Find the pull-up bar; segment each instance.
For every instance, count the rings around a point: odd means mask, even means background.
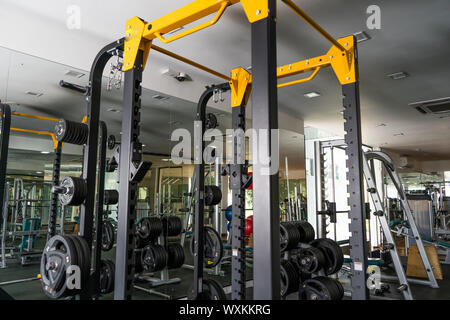
[[[335,46],[338,47],[341,51],[345,52],[346,50],[343,46],[326,31],[302,10],[291,0],[282,0],[283,4],[284,3],[292,10],[303,19],[313,28],[329,41]]]

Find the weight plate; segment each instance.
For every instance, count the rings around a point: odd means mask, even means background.
[[[165,236],[177,236],[181,233],[182,229],[182,222],[180,218],[176,216],[162,216],[161,218],[162,224],[162,228]]]
[[[307,280],[300,286],[299,293],[299,300],[342,300],[344,291],[342,286],[337,280],[321,276],[308,280]]]
[[[115,147],[116,143],[116,139],[114,135],[110,135],[109,137],[108,135],[107,142],[107,146],[109,150],[113,150]]]
[[[204,229],[204,267],[211,268],[217,266],[220,262],[223,256],[223,244],[221,238],[219,234],[215,229],[211,227],[205,226]],[[194,244],[195,240],[193,235],[190,242],[190,250],[192,255],[194,255]]]
[[[218,125],[217,117],[213,114],[212,113],[208,113],[206,116],[206,129],[215,129]]]
[[[338,272],[341,268],[344,262],[344,258],[342,250],[338,244],[334,241],[330,239],[324,238],[320,238],[322,239],[317,239],[311,242],[310,245],[319,249],[324,253],[325,259],[325,263],[324,270],[326,275],[330,275]]]
[[[111,190],[105,190],[104,193],[104,205],[114,205],[118,203],[119,195],[118,191],[113,189]]]
[[[202,292],[197,295],[195,295],[193,283],[190,287],[188,293],[188,299],[191,300],[226,300],[226,295],[221,284],[216,281],[212,279],[203,279],[202,284]]]
[[[84,201],[86,197],[87,190],[86,189],[86,185],[84,179],[76,177],[63,177],[60,184],[60,187],[65,188],[66,192],[62,193],[58,195],[60,202],[63,205],[72,206],[76,206],[81,205]]]
[[[99,282],[100,287],[99,289],[101,294],[107,294],[113,292],[114,288],[115,267],[114,263],[110,260],[106,259],[106,260],[101,259],[100,272],[100,284]]]
[[[292,223],[288,222],[284,222],[280,223],[280,248],[281,252],[287,251],[296,248],[299,242],[300,236],[300,234],[298,230]]]
[[[157,217],[145,217],[140,219],[137,225],[137,233],[140,238],[139,243],[145,246],[146,245],[157,238],[161,233],[163,229],[163,224],[161,220]]]
[[[168,258],[167,253],[164,248],[160,245],[156,244],[150,244],[143,248],[141,254],[141,261],[144,268],[146,270],[153,272],[159,271],[163,269],[167,266],[167,262]]]
[[[317,272],[325,266],[326,266],[326,259],[323,252],[319,249],[314,247],[306,248],[301,250],[298,256],[298,264],[301,271],[307,273],[313,273]]]
[[[205,205],[209,206],[213,206],[219,204],[222,199],[222,193],[219,187],[218,187],[214,185],[207,185],[209,186],[205,186],[204,197]]]
[[[62,297],[71,295],[76,290],[72,290],[67,287],[66,274],[68,268],[73,265],[78,266],[79,262],[77,254],[77,250],[73,241],[73,240],[66,236],[56,235],[50,239],[46,244],[41,257],[40,271],[43,289],[45,294],[49,297],[55,299]]]
[[[114,232],[114,227],[110,221],[106,220],[102,222],[102,240],[101,247],[102,251],[108,251],[112,249],[114,244],[114,236],[115,230]]]
[[[280,289],[281,289],[280,293],[283,298],[291,293],[296,292],[299,288],[299,276],[294,266],[291,262],[287,261],[282,261],[280,268]]]
[[[308,243],[314,240],[315,238],[315,231],[312,225],[306,221],[294,221],[293,223],[297,228],[298,229],[300,234],[300,238],[299,242],[304,243]]]
[[[184,264],[185,258],[184,250],[180,243],[172,243],[167,246],[168,259],[168,268],[172,269],[179,268]]]
[[[77,251],[78,261],[78,265],[80,269],[81,273],[81,289],[83,289],[87,283],[90,273],[90,252],[89,247],[85,239],[77,235],[67,235],[73,242]]]

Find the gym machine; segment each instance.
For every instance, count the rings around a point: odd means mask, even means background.
[[[59,141],[83,146],[83,168],[81,177],[64,177],[59,186],[55,186],[53,190],[58,196],[61,203],[65,205],[80,205],[80,214],[78,235],[61,236],[57,235],[49,239],[45,247],[41,262],[41,279],[44,292],[51,298],[57,298],[67,296],[77,296],[81,299],[89,299],[97,297],[100,293],[100,275],[101,261],[99,257],[102,244],[102,230],[101,223],[103,213],[104,195],[103,190],[104,186],[105,158],[107,136],[104,124],[100,123],[100,106],[103,70],[111,57],[123,54],[123,38],[106,46],[97,54],[91,69],[87,98],[87,110],[86,123],[81,123],[60,119],[55,127],[55,138]],[[68,288],[66,281],[66,270],[73,265],[79,266],[81,278],[81,288]],[[94,241],[96,245],[94,249],[95,257],[92,261],[93,270],[91,274],[91,260]],[[101,135],[100,150],[98,150],[100,134]],[[94,240],[94,229],[97,234]],[[94,220],[100,224],[95,225]],[[99,169],[97,177],[97,165]],[[95,183],[98,177],[99,183]],[[100,152],[99,161],[97,156]]]
[[[260,145],[262,153],[273,156],[270,150],[271,129],[277,129],[277,77],[281,78],[313,70],[311,77],[279,85],[279,87],[311,80],[321,68],[332,66],[343,87],[345,109],[344,113],[348,161],[349,198],[352,236],[351,240],[354,262],[358,267],[352,270],[353,299],[367,299],[366,276],[367,259],[364,246],[365,238],[363,214],[360,115],[356,41],[353,36],[335,40],[290,0],[282,1],[334,45],[326,55],[277,68],[276,64],[276,0],[251,1],[227,0],[219,1],[197,0],[161,18],[148,23],[136,17],[127,21],[124,61],[125,82],[122,147],[121,157],[127,162],[139,147],[138,132],[139,128],[140,86],[142,71],[146,64],[149,52],[152,48],[160,52],[162,50],[151,43],[157,38],[164,43],[168,43],[204,29],[215,24],[221,17],[228,6],[241,2],[252,26],[252,37],[253,103],[259,107],[253,109],[253,128],[258,129],[269,129],[259,138],[268,143]],[[258,213],[254,221],[255,229],[254,295],[254,299],[276,299],[280,298],[278,227],[279,223],[278,208],[278,192],[272,192],[278,189],[277,175],[263,175],[260,170],[268,168],[260,164],[255,164],[253,169],[255,209]],[[134,216],[135,187],[128,173],[121,170],[120,188],[119,231],[123,244],[119,242],[117,264],[124,268],[116,272],[115,299],[131,299],[131,284],[133,273],[132,254],[133,242],[128,236],[131,231],[127,226]],[[213,13],[217,14],[212,20],[165,39],[164,34],[205,17]],[[199,67],[203,70],[230,81],[231,79],[207,68]],[[199,66],[191,61],[187,61],[192,65]],[[172,53],[173,57],[180,57]]]

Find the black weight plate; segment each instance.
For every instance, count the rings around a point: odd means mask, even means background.
[[[55,299],[70,295],[73,291],[67,288],[66,275],[67,268],[72,265],[77,265],[79,264],[76,247],[72,240],[66,236],[56,235],[50,239],[46,244],[41,258],[40,269],[43,291],[49,297]]]
[[[305,221],[294,221],[293,223],[297,228],[298,229],[300,234],[300,238],[299,242],[304,243],[308,243],[315,239],[315,231],[313,227],[309,222]]]
[[[114,286],[115,268],[114,263],[110,260],[101,260],[100,279],[100,284],[99,282],[100,287],[99,289],[101,294],[106,294],[110,293],[114,290]]]
[[[219,204],[222,199],[222,193],[219,187],[218,187],[214,185],[207,185],[209,186],[205,186],[204,197],[205,205],[209,206],[213,206]]]
[[[206,291],[209,295],[209,299],[207,300],[226,300],[226,295],[223,288],[221,284],[220,284],[216,281],[212,279],[207,279],[203,280],[203,286],[206,287],[205,293]]]
[[[300,234],[298,230],[292,223],[288,222],[284,222],[280,223],[280,248],[281,252],[287,251],[296,248],[299,242],[300,236]]]
[[[114,149],[116,144],[116,140],[114,135],[110,135],[109,137],[108,135],[107,142],[107,146],[109,150],[113,150]]]
[[[289,294],[297,291],[299,287],[299,277],[297,272],[294,266],[288,261],[283,261],[281,262],[280,271],[280,287],[281,291],[280,292],[282,297],[286,297]]]
[[[318,271],[327,265],[326,259],[324,254],[321,249],[313,247],[305,248],[300,251],[298,257],[298,264],[301,271],[307,273],[314,273]]]
[[[325,274],[330,275],[335,273],[339,271],[342,267],[344,260],[343,252],[339,245],[334,241],[330,239],[324,238],[314,240],[310,244],[314,247],[320,249],[324,253],[326,262],[324,268]]]
[[[300,300],[341,300],[343,296],[343,289],[341,284],[337,280],[321,276],[305,281],[299,290]]]
[[[69,238],[72,240],[77,251],[78,263],[78,267],[80,268],[81,276],[81,290],[76,290],[77,293],[81,292],[81,291],[87,283],[89,277],[90,269],[90,256],[86,254],[85,250],[86,250],[85,246],[81,243],[80,239],[82,239],[77,235],[67,235],[65,236]]]
[[[167,267],[173,269],[175,268],[179,268],[184,264],[185,256],[183,247],[178,243],[172,243],[167,246],[168,259]]]
[[[157,244],[150,244],[143,248],[141,254],[141,261],[144,268],[146,270],[153,272],[159,271],[163,269],[167,266],[167,259],[168,261],[167,253],[163,247]]]
[[[101,239],[102,239],[101,247],[102,251],[108,251],[112,249],[114,245],[114,227],[110,221],[106,220],[104,220],[102,224],[102,235]]]
[[[223,244],[221,238],[219,234],[215,229],[211,227],[205,226],[204,229],[204,267],[211,268],[216,266],[220,263],[223,256]],[[195,240],[193,235],[190,242],[190,250],[193,257],[194,254],[194,244]]]

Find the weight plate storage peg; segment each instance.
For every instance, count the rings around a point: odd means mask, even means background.
[[[59,194],[59,198],[61,205],[73,206],[77,206],[82,204],[85,200],[87,192],[87,189],[86,185],[85,180],[79,177],[63,177],[60,186],[54,186],[51,191]]]
[[[81,245],[81,241],[75,245],[73,238],[66,236],[56,235],[48,240],[45,246],[42,254],[40,266],[41,282],[45,294],[51,298],[56,299],[73,295],[78,294],[85,284],[84,280],[87,276],[84,271],[89,269],[89,262],[90,252],[88,255],[80,254],[80,250],[84,251],[87,249]],[[67,270],[73,266],[77,266],[81,273],[80,275],[82,280],[80,288],[70,288],[71,281],[67,281]]]
[[[89,131],[88,125],[63,119],[60,119],[56,124],[54,130],[54,135],[56,140],[62,142],[78,145],[82,145],[87,143]]]

